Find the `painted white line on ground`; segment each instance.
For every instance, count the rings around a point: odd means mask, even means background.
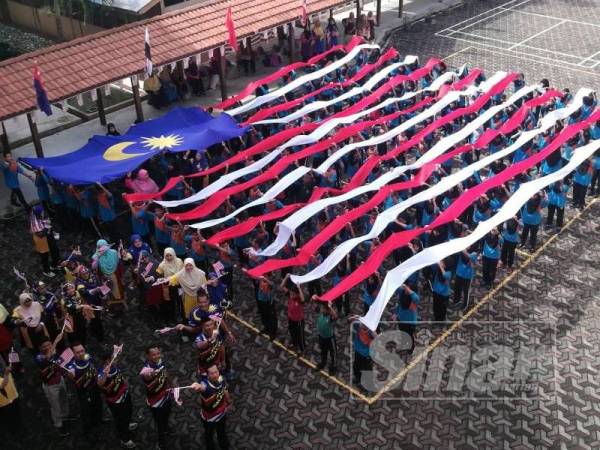
[[[562,20],[562,21],[547,28],[537,33],[510,47],[508,50],[511,50],[547,32],[557,27],[566,23],[566,20]]]
[[[578,63],[578,65],[583,66],[584,63],[588,61],[593,61],[597,63],[591,66],[592,67],[593,67],[598,63],[600,63],[600,61],[598,62],[597,62],[593,59],[596,55],[600,55],[600,51],[599,51],[587,57]]]
[[[471,46],[468,46],[449,55],[443,58],[442,59],[442,60],[446,60],[455,56],[459,54],[472,48]]]
[[[534,63],[551,65],[563,70],[567,69],[563,66],[570,63],[553,60],[549,58],[540,57],[536,55],[528,55],[517,51],[511,50],[511,54],[507,55],[506,53],[508,50],[492,46],[483,43],[479,43],[470,47],[475,50],[488,51],[495,54],[509,56],[513,58],[522,59]],[[575,71],[600,78],[600,73],[596,72],[591,72],[574,68],[568,68],[569,71]],[[536,60],[531,57],[537,57],[542,58],[550,62]],[[453,38],[453,39],[466,41],[467,42],[471,42],[458,38]],[[484,46],[484,48],[478,47],[478,45]],[[493,50],[487,47],[491,47],[497,50]],[[498,50],[503,50],[504,51],[496,51]]]
[[[484,22],[492,18],[505,13],[510,12],[510,10],[508,9],[503,9],[496,12],[494,13],[467,25],[459,28],[450,30],[450,34],[451,34],[464,30],[482,22]],[[519,5],[523,4],[530,1],[531,0],[525,0],[524,2],[517,4]]]
[[[515,9],[513,9],[514,7],[507,8],[501,7],[503,9],[522,14],[527,15],[531,15],[545,18],[549,19],[560,20],[564,20],[568,22],[575,23],[581,25],[586,25],[600,28],[600,25],[587,22],[580,21],[553,16],[536,13]]]
[[[580,60],[582,58],[579,56],[570,54],[552,50],[522,44],[521,46],[530,49],[562,56],[576,60]],[[455,33],[475,38],[476,38],[498,42],[510,46],[516,45],[514,42],[507,41],[500,39],[492,38],[485,36],[481,36],[473,33],[463,32],[457,32]],[[589,59],[593,62],[600,62],[595,60]],[[581,65],[581,62],[576,64]],[[445,37],[451,37],[449,36],[442,36]],[[508,50],[508,48],[505,49]]]
[[[470,17],[451,26],[445,29],[439,31],[439,33],[442,33],[451,29],[459,25],[461,25],[469,21],[478,17],[480,17],[498,9],[503,8],[507,5],[511,4],[519,0],[511,0],[507,2],[494,8],[487,10],[481,13],[474,16]],[[526,0],[514,6],[517,6],[528,2],[531,0]],[[509,8],[504,8],[507,9]]]

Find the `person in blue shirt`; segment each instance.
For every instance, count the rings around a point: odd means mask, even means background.
[[[408,334],[411,338],[411,346],[409,354],[413,353],[415,346],[415,341],[414,336],[418,319],[418,314],[417,309],[420,302],[420,298],[416,292],[411,289],[408,285],[403,284],[401,288],[400,297],[396,310],[393,316],[393,320],[398,321],[398,329]]]
[[[537,235],[542,218],[541,215],[541,208],[545,207],[547,203],[545,193],[537,193],[521,208],[521,220],[523,224],[523,229],[521,237],[520,247],[524,247],[529,237],[529,245],[532,252],[535,248],[537,243]]]
[[[40,168],[35,171],[35,181],[34,183],[36,187],[38,198],[43,204],[45,208],[49,213],[54,212],[50,205],[50,197],[49,182],[50,180],[43,170],[43,168]]]
[[[576,169],[573,178],[573,206],[582,210],[585,208],[585,196],[592,179],[592,167],[590,161],[586,160]]]
[[[497,271],[498,264],[501,254],[501,247],[503,243],[503,239],[500,235],[497,229],[493,229],[484,239],[482,257],[482,266],[483,284],[485,288],[490,289],[495,280]]]
[[[501,262],[507,269],[510,272],[514,263],[515,251],[520,238],[519,235],[519,229],[520,227],[517,216],[505,222],[507,223],[502,232],[502,238],[503,240],[501,252]]]
[[[370,345],[377,335],[359,321],[357,320],[360,316],[352,316],[347,319],[351,323],[352,331],[352,342],[354,350],[353,369],[353,384],[361,387],[362,377],[365,372],[371,372],[373,369],[373,363],[370,354]]]
[[[593,196],[600,196],[600,150],[597,150],[594,154],[592,161],[592,175],[589,194]],[[600,126],[596,124],[595,129],[600,130]],[[600,139],[600,132],[599,132],[597,137],[592,139]]]
[[[4,160],[2,165],[2,169],[5,180],[5,185],[11,192],[11,205],[16,206],[20,204],[28,211],[31,209],[24,197],[20,187],[18,176],[20,175],[28,177],[32,181],[34,181],[34,177],[26,173],[23,169],[14,159],[11,153],[6,153],[4,156]]]
[[[131,211],[132,234],[136,234],[141,236],[143,240],[147,240],[150,232],[149,223],[154,220],[154,214],[147,211],[148,204],[141,202],[129,203]]]
[[[458,304],[462,296],[462,308],[463,310],[467,309],[469,302],[469,294],[471,283],[475,273],[474,266],[477,260],[478,256],[477,252],[471,252],[464,250],[459,254],[458,254],[454,284],[454,304]]]
[[[559,180],[550,187],[548,194],[548,206],[547,204],[548,211],[546,224],[546,228],[551,228],[554,223],[554,216],[556,212],[556,225],[558,229],[562,228],[563,224],[566,201],[566,195],[569,189],[569,185],[560,180]]]
[[[331,280],[332,288],[339,284],[343,278],[344,278],[351,272],[350,259],[350,252],[346,257],[343,264],[339,264]],[[348,316],[350,312],[350,296],[348,292],[346,292],[334,300],[334,305],[339,315],[343,312],[344,316]]]
[[[379,273],[380,272],[376,272],[367,278],[363,291],[362,297],[364,312],[364,314],[367,314],[370,307],[373,303],[381,286],[381,277]]]
[[[448,270],[446,270],[444,261],[440,261],[437,265],[437,270],[434,270],[432,289],[433,293],[433,312],[435,321],[442,322],[446,320],[447,305],[448,305],[450,294],[450,284],[452,273]]]

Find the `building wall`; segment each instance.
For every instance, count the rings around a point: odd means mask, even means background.
[[[78,20],[52,14],[50,11],[36,8],[18,3],[10,0],[6,0],[6,4],[11,22],[18,26],[34,31],[44,35],[64,40],[70,40],[83,35],[95,33],[104,29],[91,24],[86,24]]]

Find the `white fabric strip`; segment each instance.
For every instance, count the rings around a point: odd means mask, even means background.
[[[439,101],[431,107],[415,117],[384,134],[376,136],[366,141],[350,144],[336,151],[333,156],[339,153],[338,159],[353,149],[377,144],[393,137],[414,125],[443,110],[446,106],[455,101],[461,96],[468,96],[472,95],[482,88],[489,89],[497,82],[496,78],[503,78],[507,74],[500,72],[478,88],[472,87],[464,91],[457,92],[453,91],[448,93]],[[268,190],[261,197],[221,218],[205,221],[190,225],[191,227],[199,229],[204,229],[224,222],[236,216],[240,213],[252,207],[267,203],[273,199],[290,186],[296,180],[290,181],[290,177],[295,176],[297,180],[313,169],[301,166],[287,175]],[[352,124],[354,115],[339,119]],[[323,164],[318,168],[313,170],[319,173]],[[333,120],[324,124],[325,127],[333,123]],[[168,202],[157,202],[163,204]],[[332,160],[331,156],[328,160]]]
[[[384,310],[389,301],[410,275],[423,268],[431,265],[453,254],[463,251],[484,237],[494,228],[512,218],[531,197],[544,188],[557,181],[562,179],[575,169],[584,161],[592,156],[594,152],[600,148],[600,140],[595,140],[584,146],[576,149],[569,163],[559,170],[551,174],[520,185],[519,189],[513,194],[494,216],[487,220],[480,223],[471,234],[461,238],[457,238],[450,241],[427,248],[407,260],[386,274],[380,290],[374,302],[365,316],[359,319],[363,324],[373,331],[377,329]]]
[[[312,132],[307,135],[301,135],[295,136],[284,144],[278,147],[257,161],[250,165],[221,176],[215,181],[194,194],[184,199],[167,201],[155,201],[160,205],[167,208],[175,207],[199,201],[207,198],[238,179],[246,176],[261,170],[269,164],[286,149],[298,145],[314,144],[333,131],[340,125],[350,124],[355,122],[362,117],[367,115],[392,103],[409,99],[424,92],[428,92],[437,91],[445,83],[452,80],[457,74],[454,72],[447,72],[434,81],[430,87],[414,92],[408,93],[399,98],[390,98],[369,109],[361,111],[352,115],[339,117],[326,121]]]
[[[444,178],[433,186],[384,211],[378,215],[369,233],[348,240],[337,246],[321,264],[305,275],[292,275],[291,280],[297,284],[306,283],[322,277],[332,270],[351,250],[361,243],[375,238],[406,209],[418,203],[432,199],[445,192],[470,177],[473,173],[510,154],[535,137],[552,127],[557,121],[568,117],[582,106],[583,97],[591,91],[582,89],[578,92],[574,101],[565,108],[551,112],[542,118],[538,128],[521,134],[515,143],[506,148],[484,158]],[[421,165],[434,159],[457,142],[456,134],[462,135],[462,139],[470,134],[479,126],[476,122],[483,118],[488,121],[503,105],[499,105],[488,110],[489,114],[485,114],[454,135],[449,136],[448,144],[440,141],[412,166]]]
[[[362,186],[344,194],[319,200],[302,208],[280,223],[277,236],[274,242],[258,254],[262,256],[273,256],[282,248],[297,228],[303,223],[327,207],[347,200],[370,191],[377,190],[406,171],[414,168],[418,168],[443,153],[449,148],[466,137],[492,117],[497,111],[501,110],[536,89],[535,87],[524,87],[506,102],[489,110],[468,126],[458,132],[443,139],[412,165],[398,167],[380,177],[369,184]],[[395,130],[403,131],[402,126],[367,141],[350,144],[339,150],[331,156],[314,171],[323,174],[332,165],[345,154],[366,144],[373,145],[380,142],[375,138],[385,136],[390,137],[390,133],[398,134]],[[484,91],[491,89],[496,83],[495,76],[490,78],[490,83],[483,85]],[[413,125],[408,121],[404,124],[409,124],[408,128]],[[436,156],[425,157],[429,154],[435,154]],[[434,113],[440,112],[434,109]],[[505,72],[500,74],[506,76]]]
[[[362,50],[370,50],[379,49],[379,45],[364,44],[355,47],[346,55],[342,58],[314,72],[309,73],[298,78],[280,88],[261,96],[255,98],[249,102],[236,108],[230,109],[225,112],[231,116],[234,116],[258,107],[275,99],[280,97],[310,81],[320,78],[353,60]],[[416,56],[413,62],[418,60]]]
[[[365,85],[356,87],[345,93],[330,100],[324,101],[319,101],[311,102],[293,113],[277,119],[267,119],[253,123],[253,125],[278,124],[286,124],[303,117],[308,114],[334,105],[339,102],[344,101],[357,95],[370,91],[370,88]],[[458,76],[458,72],[446,72],[437,78],[429,89],[430,91],[437,90],[445,83]],[[388,72],[387,67],[373,76],[377,77],[383,72]],[[416,95],[413,91],[408,98],[414,97]]]

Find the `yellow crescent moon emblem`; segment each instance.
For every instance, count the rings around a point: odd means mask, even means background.
[[[103,155],[103,158],[108,161],[120,161],[144,155],[146,153],[136,153],[126,154],[122,151],[136,142],[127,141],[119,143],[113,145],[106,150]]]

